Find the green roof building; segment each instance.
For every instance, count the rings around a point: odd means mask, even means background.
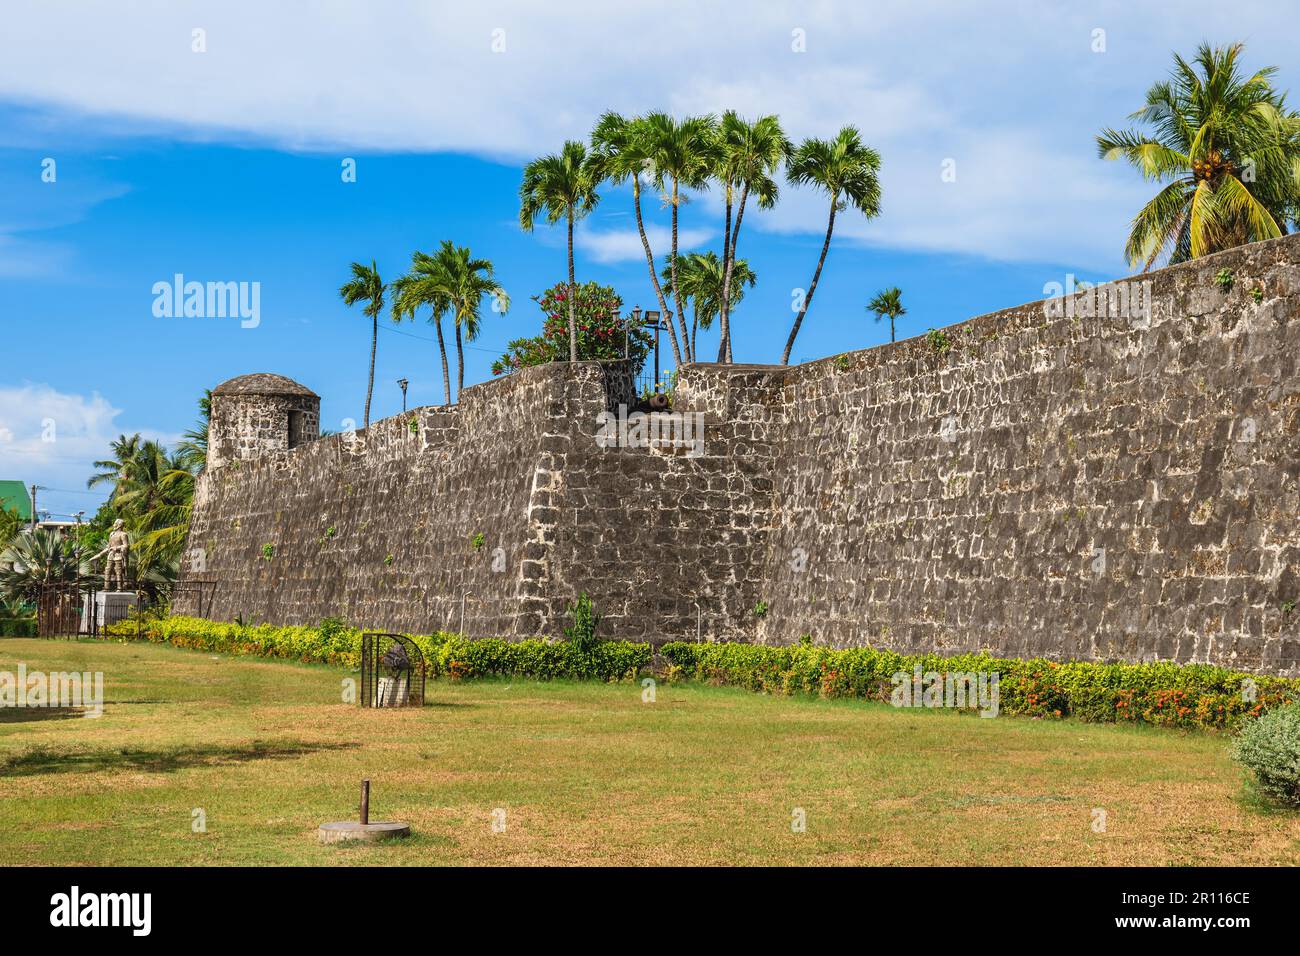
[[[16,511],[21,519],[25,521],[31,521],[31,506],[30,493],[27,487],[23,482],[16,480],[0,480],[0,509]]]

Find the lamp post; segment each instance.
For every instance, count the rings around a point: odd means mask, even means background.
[[[403,413],[405,413],[407,409],[407,390],[409,383],[406,378],[400,378],[397,382],[402,391]]]
[[[657,393],[660,387],[660,332],[669,328],[662,319],[659,310],[646,310],[644,314],[644,321],[640,323],[644,328],[653,329],[655,334],[654,345],[654,388]],[[666,315],[667,321],[671,321],[673,313],[669,311],[661,315]],[[633,311],[634,321],[640,312],[639,308]]]

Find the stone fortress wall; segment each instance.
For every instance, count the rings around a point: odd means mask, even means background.
[[[917,338],[795,367],[688,365],[679,374],[674,410],[678,426],[703,421],[703,437],[651,447],[608,441],[631,390],[626,369],[617,364],[552,364],[466,389],[458,406],[425,408],[290,449],[288,425],[266,425],[264,411],[315,413],[314,395],[254,395],[271,377],[215,394],[212,439],[227,450],[199,481],[184,578],[213,581],[209,617],[309,624],[334,614],[370,628],[420,632],[462,629],[471,636],[560,636],[573,595],[586,590],[604,616],[602,636],[636,639],[722,639],[788,643],[810,633],[817,643],[1091,659],[1207,661],[1273,673],[1300,674],[1300,318],[1300,237],[1283,237],[1149,274],[1147,310],[1139,282],[1112,287],[1103,309],[1085,294],[1056,305],[1069,314],[1049,318],[1041,301],[945,328],[946,341]],[[250,420],[269,442],[242,434]]]

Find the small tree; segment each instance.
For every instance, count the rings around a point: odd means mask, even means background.
[[[582,361],[621,360],[624,356],[624,332],[621,316],[622,301],[612,288],[589,281],[579,286],[573,306],[577,325],[578,358]],[[541,335],[510,341],[507,352],[492,365],[492,372],[497,375],[568,358],[569,348],[567,317],[569,305],[567,283],[557,283],[535,299],[545,315]],[[631,328],[628,337],[628,356],[634,376],[643,364],[651,343],[650,334],[642,328]]]
[[[877,323],[887,316],[890,322],[891,342],[896,341],[895,321],[899,317],[906,314],[906,310],[901,303],[901,291],[897,286],[879,291],[868,305],[867,310],[875,314]]]

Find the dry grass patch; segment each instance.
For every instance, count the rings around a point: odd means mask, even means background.
[[[1243,795],[1241,772],[1227,759],[1225,738],[1142,727],[1079,724],[895,709],[871,702],[774,697],[693,685],[660,687],[656,704],[642,703],[640,686],[514,681],[431,684],[422,710],[364,711],[342,703],[340,669],[195,653],[163,646],[6,640],[0,643],[0,669],[103,671],[107,701],[103,718],[0,719],[0,864],[292,864],[319,865],[412,864],[1272,864],[1300,862],[1300,815],[1270,811]],[[411,822],[417,835],[410,841],[379,847],[320,847],[314,837],[318,823],[355,815],[357,782],[372,779],[374,816]],[[1106,832],[1092,831],[1093,808],[1107,810]],[[790,830],[796,807],[806,814],[806,833]],[[207,833],[190,827],[196,808],[206,815]],[[505,832],[491,829],[497,808],[506,812]]]

